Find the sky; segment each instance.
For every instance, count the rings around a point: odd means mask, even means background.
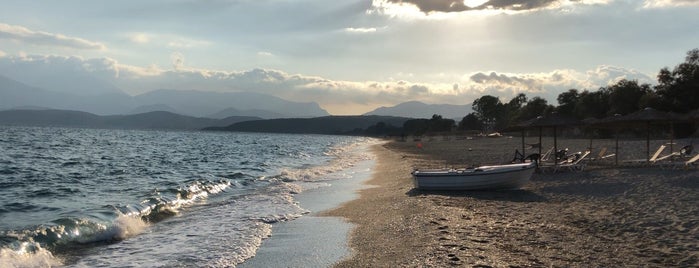
[[[672,68],[683,61],[687,51],[699,47],[699,0],[461,0],[342,0],[188,0],[52,1],[0,0],[0,74],[36,87],[87,95],[118,91],[135,95],[158,89],[217,91],[250,91],[273,95],[292,101],[316,102],[333,115],[361,114],[382,106],[392,106],[409,100],[435,104],[469,104],[478,97],[489,94],[506,101],[523,92],[529,97],[540,96],[557,105],[556,95],[573,88],[593,91],[622,79],[635,79],[642,83],[654,84],[659,70],[664,67]]]

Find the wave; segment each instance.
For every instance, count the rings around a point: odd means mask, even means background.
[[[380,142],[374,139],[367,139],[362,141],[338,145],[327,150],[324,154],[332,159],[324,165],[314,166],[301,169],[283,169],[279,175],[275,176],[285,182],[293,182],[297,181],[312,182],[330,180],[327,176],[352,167],[360,161],[371,160],[373,156],[367,152],[359,151],[361,149]]]
[[[63,261],[59,258],[55,257],[51,252],[43,248],[37,243],[24,242],[17,249],[9,248],[0,248],[0,267],[12,268],[37,267],[54,267],[63,265]]]
[[[142,233],[151,224],[177,214],[179,209],[192,204],[211,195],[223,192],[232,184],[227,181],[213,181],[194,180],[189,182],[187,186],[168,190],[164,195],[156,191],[152,194],[157,196],[148,198],[138,204],[119,206],[109,206],[102,210],[87,215],[63,217],[33,228],[0,232],[0,263],[3,268],[6,263],[10,267],[21,267],[54,266],[61,263],[60,259],[54,257],[51,253],[68,249],[80,245],[96,243],[109,243],[124,240]]]

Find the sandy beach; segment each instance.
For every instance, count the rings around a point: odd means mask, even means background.
[[[469,165],[500,163],[512,158],[515,148],[521,148],[520,137],[457,139],[453,138],[422,139],[420,149],[415,141],[400,142],[394,141],[373,147],[378,159],[372,177],[367,183],[376,187],[360,190],[360,197],[339,207],[322,213],[327,216],[344,217],[355,226],[350,235],[351,256],[336,264],[337,267],[376,267],[415,266],[514,267],[695,267],[699,264],[699,170],[665,169],[658,167],[612,167],[609,162],[602,165],[588,165],[583,172],[537,173],[524,189],[512,191],[444,192],[426,192],[413,189],[410,172],[415,167],[462,167]],[[646,158],[645,140],[620,142],[620,160]],[[559,147],[581,152],[590,146],[590,140],[558,140]],[[614,142],[609,140],[592,141],[593,156],[604,146],[613,152]],[[651,143],[651,151],[666,141],[658,140]],[[554,144],[548,139],[542,143],[546,149]],[[527,138],[526,143],[537,143],[536,138]]]

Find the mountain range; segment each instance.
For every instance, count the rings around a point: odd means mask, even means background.
[[[188,91],[161,89],[134,96],[117,91],[104,91],[97,94],[83,95],[78,95],[68,92],[61,92],[27,85],[7,77],[0,75],[0,110],[14,109],[24,107],[35,107],[47,109],[73,110],[82,111],[98,115],[106,115],[133,114],[157,111],[163,111],[196,117],[213,117],[217,119],[221,119],[233,116],[254,116],[264,118],[316,117],[330,115],[315,102],[294,102],[263,94],[247,92],[211,92],[192,90]]]
[[[440,115],[444,118],[453,119],[459,121],[469,113],[473,112],[471,105],[461,105],[439,104],[427,104],[416,101],[402,103],[391,107],[380,107],[363,115],[377,115],[390,116],[414,118],[430,118],[435,114]]]
[[[65,127],[131,129],[156,129],[179,130],[198,130],[207,127],[222,127],[231,125],[242,121],[259,120],[262,118],[256,117],[242,117],[234,116],[221,119],[216,119],[186,116],[163,111],[150,112],[130,115],[118,115],[102,116],[80,111],[60,110],[30,109],[18,109],[10,110],[0,111],[0,125],[58,126]]]
[[[312,134],[357,134],[379,123],[383,123],[387,126],[398,127],[402,127],[402,125],[411,118],[370,115],[368,116],[328,116],[312,118],[286,118],[263,120],[255,120],[239,122],[225,127],[216,127],[206,128],[206,130],[229,131],[256,132],[279,133]]]

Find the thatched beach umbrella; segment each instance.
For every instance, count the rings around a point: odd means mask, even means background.
[[[508,132],[521,131],[521,139],[522,151],[522,155],[526,156],[525,137],[525,131],[530,128],[532,128],[531,124],[536,118],[528,120],[527,120],[514,125],[500,131],[501,132]],[[541,146],[539,146],[539,156],[541,153]],[[540,138],[539,143],[540,144],[541,143],[541,139]]]
[[[581,123],[586,126],[592,126],[596,124],[599,120],[599,119],[593,117],[589,117],[582,120]],[[590,143],[588,148],[591,152],[592,150],[593,135],[590,135]]]
[[[558,152],[557,151],[557,128],[567,126],[580,125],[581,121],[569,116],[563,115],[556,113],[551,113],[551,114],[540,116],[517,124],[514,128],[518,129],[537,128],[539,129],[539,154],[541,157],[542,143],[542,128],[553,128],[554,144],[554,153]],[[524,135],[522,138],[523,149],[524,147]]]
[[[645,124],[647,132],[646,138],[647,156],[646,160],[650,162],[650,127],[651,123],[672,123],[683,120],[683,118],[677,114],[660,111],[649,107],[648,108],[622,116],[614,116],[600,120],[597,124],[617,125],[615,126],[624,125],[632,125]],[[617,138],[617,156],[618,154],[618,136]]]

